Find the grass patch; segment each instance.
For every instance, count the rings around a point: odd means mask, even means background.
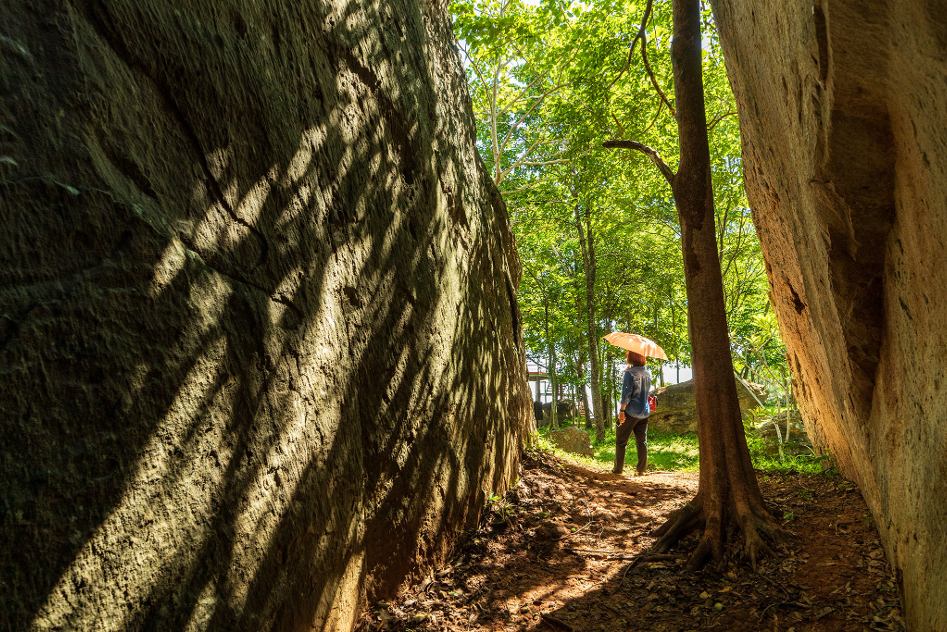
[[[699,470],[698,440],[696,434],[678,434],[648,428],[648,470],[694,472]],[[748,437],[747,441],[754,467],[765,473],[797,473],[809,476],[824,474],[831,476],[835,470],[825,470],[823,463],[827,458],[823,456],[786,454],[782,457],[772,453],[774,448],[761,439]],[[549,431],[548,425],[538,431],[537,444],[539,448],[551,452],[561,458],[567,458],[590,468],[608,471],[613,467],[615,454],[615,429],[608,429],[603,442],[595,443],[595,429],[585,429],[581,424],[578,428],[588,433],[595,453],[593,458],[565,452],[557,448],[545,438]],[[633,465],[636,459],[635,454],[634,436],[632,435],[626,451],[625,465],[627,470],[629,462]]]
[[[679,471],[697,471],[699,464],[697,436],[690,434],[681,435],[673,433],[648,429],[648,470]],[[594,458],[565,452],[557,448],[545,438],[549,431],[548,427],[540,428],[537,444],[542,449],[550,451],[560,458],[567,458],[589,467],[608,471],[613,467],[615,456],[615,428],[607,430],[604,441],[595,443],[595,430],[578,427],[588,433],[595,453]],[[631,464],[633,470],[636,457],[633,434],[626,449],[625,467]]]
[[[831,457],[823,456],[816,456],[812,454],[801,454],[795,455],[787,452],[782,457],[774,453],[774,446],[761,439],[753,437],[746,437],[754,468],[768,474],[775,473],[797,473],[808,476],[825,474],[829,476],[837,476],[837,471],[830,469],[826,470],[824,464]]]

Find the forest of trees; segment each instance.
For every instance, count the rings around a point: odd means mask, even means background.
[[[581,5],[560,1],[480,0],[454,2],[451,6],[477,117],[479,150],[507,205],[524,271],[520,295],[527,355],[548,371],[553,387],[584,394],[588,385],[594,401],[580,403],[607,414],[597,416],[600,437],[620,385],[616,361],[620,351],[602,342],[602,335],[613,330],[633,331],[659,341],[672,360],[671,366],[652,365],[657,382],[675,381],[674,365],[690,365],[691,354],[678,220],[671,191],[660,170],[642,153],[604,150],[601,142],[610,139],[635,139],[654,151],[673,169],[679,160],[670,51],[671,3],[656,3],[642,35],[647,57],[628,50],[639,30],[645,4],[628,0],[599,0]],[[702,6],[704,80],[716,213],[718,251],[724,277],[726,307],[736,368],[746,377],[773,385],[774,396],[786,395],[786,359],[772,310],[763,262],[743,186],[738,120],[709,6]]]

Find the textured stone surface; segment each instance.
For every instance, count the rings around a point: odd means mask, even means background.
[[[649,427],[677,433],[697,432],[697,418],[695,393],[693,379],[680,383],[659,388],[653,391],[657,398],[657,409],[651,413],[649,419]],[[754,395],[762,401],[765,396],[765,387],[750,383],[754,390],[753,394],[746,386],[735,379],[738,398],[741,411],[759,407]]]
[[[907,621],[913,630],[947,630],[947,295],[947,15],[941,3],[924,0],[865,0],[751,3],[714,0],[714,9],[739,109],[748,192],[762,246],[782,333],[788,348],[804,420],[815,445],[831,452],[846,475],[857,481],[874,516],[891,561],[901,570]]]
[[[443,4],[423,1],[181,2],[14,0],[4,2],[0,30],[0,318],[0,629],[193,629],[248,630],[347,629],[364,598],[389,593],[409,574],[442,559],[457,535],[474,524],[487,494],[500,491],[515,477],[519,447],[531,414],[515,295],[520,273],[503,205],[480,164],[463,71]]]
[[[568,420],[574,420],[576,417],[576,409],[572,402],[567,400],[559,400],[557,403],[557,420],[561,423]],[[537,426],[542,427],[549,424],[551,419],[552,402],[547,402],[541,405],[542,416],[537,416]]]
[[[573,426],[570,426],[559,430],[551,431],[546,435],[546,439],[562,450],[575,454],[589,456],[593,456],[594,452],[589,435],[582,430]]]

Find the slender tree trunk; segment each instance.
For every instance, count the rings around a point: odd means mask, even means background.
[[[573,416],[573,425],[578,426],[579,424],[578,411],[579,407],[578,394],[578,384],[574,385],[572,390],[571,397]],[[577,367],[579,366],[578,361],[578,357],[574,358]],[[577,380],[579,379],[578,376],[579,371],[577,368]]]
[[[579,357],[579,361],[577,364],[577,375],[580,387],[585,421],[585,428],[592,428],[592,419],[589,408],[589,402],[588,393],[585,382],[585,359],[580,351]]]
[[[700,470],[698,494],[691,503],[671,514],[668,521],[655,534],[661,537],[654,545],[654,552],[666,551],[687,533],[703,528],[702,538],[687,564],[692,568],[702,567],[710,557],[719,565],[723,559],[723,546],[732,526],[739,528],[744,538],[744,554],[755,568],[758,553],[768,549],[759,532],[779,542],[783,534],[763,501],[752,466],[743,428],[734,380],[727,325],[722,278],[715,233],[709,150],[703,98],[699,0],[673,0],[674,33],[672,51],[680,146],[680,165],[674,180],[674,196],[680,219],[691,338],[699,439]]]
[[[608,409],[609,413],[608,420],[608,428],[611,429],[613,425],[616,406],[615,405],[616,401],[617,379],[618,381],[617,373],[618,369],[615,363],[609,361],[609,377],[607,390],[608,402]]]
[[[578,326],[576,331],[578,342],[577,346],[578,350],[577,375],[582,395],[584,423],[585,428],[592,428],[592,418],[589,403],[588,391],[585,381],[585,343],[581,326]],[[576,308],[577,323],[581,323],[584,319],[584,314],[582,308],[582,302],[579,293],[578,283],[576,283],[576,298],[575,302]],[[576,265],[578,268],[578,261]]]
[[[789,381],[787,378],[787,371],[785,365],[781,367],[781,373],[783,384],[786,406],[786,438],[789,439],[790,427],[790,399],[791,395],[790,392]]]
[[[607,352],[600,355],[601,369],[602,371],[600,381],[603,425],[605,431],[611,429],[612,425],[613,412],[612,395],[612,371],[613,363],[608,360]],[[607,329],[606,323],[611,321],[610,315],[606,313],[604,322],[599,324],[597,329],[603,331]],[[600,350],[605,345],[601,344],[599,346]]]
[[[577,201],[574,209],[576,226],[579,237],[585,275],[586,295],[586,315],[588,344],[591,368],[591,388],[596,424],[596,441],[602,441],[605,435],[604,416],[601,388],[601,365],[599,360],[595,294],[594,290],[596,274],[596,267],[594,245],[591,228],[590,213],[586,204],[584,222],[580,210],[580,206]]]
[[[603,366],[603,373],[600,377],[600,385],[601,391],[600,395],[601,407],[601,412],[599,416],[604,430],[607,431],[611,425],[610,421],[611,405],[608,392],[608,381],[607,366]]]
[[[556,358],[554,346],[551,341],[548,344],[548,365],[547,370],[550,382],[550,388],[552,392],[552,400],[550,408],[550,428],[554,430],[559,429],[556,401],[556,395],[558,384],[556,369]]]
[[[659,330],[658,327],[659,320],[658,315],[659,310],[657,304],[655,303],[653,311],[653,329],[656,335]],[[662,360],[658,360],[658,368],[659,384],[662,388],[664,385],[664,375],[663,364],[664,364]]]
[[[547,373],[549,377],[553,400],[550,410],[550,427],[553,431],[559,429],[556,404],[557,382],[555,345],[550,331],[549,304],[547,296],[543,292],[543,297],[545,321],[545,332],[547,344]]]
[[[554,347],[550,343],[548,353],[548,358],[549,366],[547,370],[548,372],[552,394],[552,400],[550,408],[550,428],[554,430],[559,430],[559,425],[555,395],[558,384],[557,376],[555,368],[556,359]]]

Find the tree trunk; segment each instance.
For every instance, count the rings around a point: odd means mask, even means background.
[[[577,364],[577,375],[582,395],[582,399],[585,422],[585,428],[592,428],[592,418],[589,409],[589,401],[588,392],[585,381],[584,358],[580,352],[579,357],[579,361]]]
[[[592,428],[593,424],[587,386],[585,382],[585,358],[583,348],[584,342],[582,339],[582,329],[580,325],[577,332],[577,338],[579,339],[578,350],[579,359],[577,365],[577,376],[582,392],[582,396],[585,424],[585,428]],[[576,305],[577,322],[581,322],[584,318],[580,297],[577,288]]]
[[[550,409],[550,423],[549,425],[552,430],[558,430],[559,427],[556,402],[557,392],[556,360],[555,347],[550,331],[549,310],[549,300],[543,290],[543,296],[545,319],[545,332],[547,344],[547,372],[550,383],[550,388],[552,395],[552,403]]]
[[[550,382],[550,389],[552,393],[550,411],[550,428],[554,430],[559,430],[559,424],[557,406],[557,395],[558,381],[555,368],[556,364],[556,359],[554,347],[551,343],[549,346],[549,365],[547,369]]]
[[[608,375],[606,390],[603,399],[607,398],[606,408],[608,412],[606,421],[608,430],[613,427],[614,418],[616,406],[615,395],[617,384],[617,367],[613,362],[609,362],[607,367]]]
[[[602,423],[605,431],[611,428],[611,402],[607,388],[603,388],[601,395],[601,399],[602,411],[601,415]],[[607,376],[603,376],[602,383],[603,386],[608,383]]]
[[[662,360],[658,360],[658,372],[659,384],[662,388],[664,385],[664,363]],[[658,329],[658,325],[659,321],[658,316],[658,307],[656,303],[653,312],[653,330],[657,335]]]
[[[673,0],[674,35],[672,50],[680,145],[680,165],[674,180],[674,196],[680,219],[691,338],[699,439],[700,471],[698,494],[691,503],[671,514],[668,521],[654,533],[661,537],[652,547],[655,552],[666,551],[687,533],[702,528],[703,534],[697,547],[687,563],[690,568],[701,568],[710,557],[719,565],[723,559],[723,546],[732,527],[737,527],[744,536],[744,554],[755,568],[758,553],[769,548],[761,537],[760,532],[777,541],[782,540],[782,532],[765,505],[756,480],[744,434],[733,374],[721,272],[715,233],[709,150],[704,107],[701,68],[701,41],[698,0]]]
[[[585,274],[587,334],[591,368],[591,388],[596,424],[596,441],[602,441],[605,435],[604,414],[601,390],[601,366],[598,350],[598,344],[597,325],[595,315],[596,311],[595,288],[596,268],[594,242],[592,236],[590,215],[586,204],[584,223],[580,211],[580,206],[577,202],[574,209],[576,225],[583,259],[583,265]]]

